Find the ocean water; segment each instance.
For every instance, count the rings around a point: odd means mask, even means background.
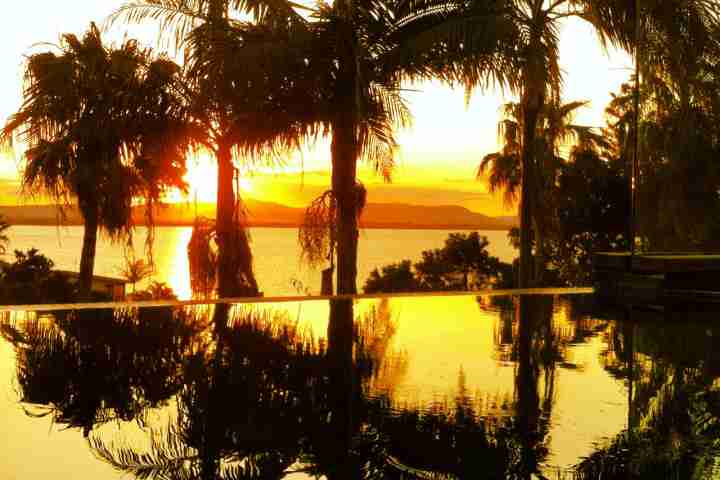
[[[320,272],[309,268],[301,263],[296,229],[292,228],[250,228],[255,272],[260,288],[266,296],[274,296],[304,294],[318,294],[320,287]],[[371,270],[403,259],[420,260],[422,250],[442,247],[448,234],[457,230],[409,230],[367,229],[360,232],[358,275],[358,287],[360,291]],[[35,248],[55,262],[56,268],[67,270],[79,270],[83,227],[13,226],[9,231],[10,246],[4,260],[10,260],[13,250]],[[187,253],[187,247],[191,234],[191,227],[157,227],[155,233],[153,254],[157,270],[152,280],[164,282],[172,287],[180,299],[187,299],[191,297]],[[124,262],[124,246],[101,236],[97,249],[95,271],[96,275],[120,276],[119,272]],[[489,240],[489,253],[509,263],[517,254],[510,244],[505,231],[481,231]],[[142,254],[147,232],[144,228],[138,228],[134,235],[134,246],[138,255]]]

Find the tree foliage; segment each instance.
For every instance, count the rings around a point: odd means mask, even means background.
[[[203,218],[197,218],[194,225],[191,238],[187,248],[189,260],[189,272],[193,295],[207,297],[219,287],[218,278],[219,246],[217,229],[215,221]],[[260,294],[254,273],[252,253],[249,242],[249,234],[242,223],[236,222],[232,234],[232,239],[234,247],[226,259],[228,270],[234,274],[233,282],[236,288],[235,294],[239,296],[256,296]]]
[[[376,269],[372,271],[364,287],[365,293],[386,292],[431,291],[452,291],[475,290],[496,287],[504,288],[512,284],[513,271],[512,266],[502,263],[495,257],[490,256],[487,250],[488,240],[475,232],[468,234],[452,233],[446,240],[443,248],[423,251],[421,260],[413,265],[410,260],[382,267],[382,271]]]
[[[592,254],[598,252],[622,251],[627,249],[627,224],[629,207],[627,178],[623,175],[623,167],[615,161],[611,162],[591,153],[576,155],[574,160],[563,166],[558,178],[558,200],[557,209],[559,221],[559,231],[548,240],[548,268],[550,272],[548,283],[563,286],[587,286],[592,284]]]
[[[126,252],[124,259],[124,264],[120,267],[119,271],[123,278],[132,284],[134,292],[137,283],[142,281],[152,276],[155,272],[153,265],[149,264],[144,258],[135,258],[134,252],[132,253]]]
[[[8,304],[28,304],[61,303],[74,301],[76,289],[69,282],[66,276],[54,270],[54,262],[34,248],[26,252],[15,250],[15,262],[4,264],[0,273],[0,302]]]
[[[153,204],[159,202],[166,191],[172,188],[184,189],[185,158],[193,133],[183,114],[182,102],[178,95],[178,66],[165,58],[156,58],[149,49],[141,49],[135,40],[126,40],[117,48],[105,47],[96,24],[92,24],[82,39],[70,33],[63,35],[57,49],[30,55],[26,63],[23,102],[19,110],[11,116],[0,133],[0,140],[6,143],[20,142],[25,147],[22,183],[26,195],[47,194],[61,205],[77,203],[85,224],[80,270],[80,288],[89,294],[94,265],[98,227],[115,239],[129,239],[132,231],[132,206],[139,198],[145,201],[148,225],[152,225]]]

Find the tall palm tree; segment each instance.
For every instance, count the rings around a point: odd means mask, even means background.
[[[409,112],[401,97],[402,81],[424,79],[439,76],[448,79],[455,78],[462,62],[472,57],[474,67],[462,68],[463,74],[479,82],[489,80],[495,73],[486,68],[497,56],[497,49],[510,43],[507,30],[495,24],[492,6],[484,4],[455,6],[463,15],[456,15],[448,3],[438,8],[431,2],[418,1],[402,2],[387,0],[337,0],[331,5],[321,4],[313,13],[315,21],[309,24],[316,42],[306,51],[305,56],[324,81],[326,95],[316,101],[320,121],[331,130],[332,183],[331,187],[332,207],[336,227],[330,236],[335,250],[337,270],[336,293],[356,293],[358,234],[358,217],[365,202],[365,191],[357,180],[357,161],[364,158],[389,180],[392,169],[396,145],[394,130],[410,123]],[[467,28],[468,22],[475,26],[474,30]]]
[[[26,64],[24,99],[22,106],[8,121],[1,132],[2,140],[9,143],[16,137],[27,146],[22,182],[26,193],[44,192],[63,205],[76,200],[85,224],[80,268],[79,293],[87,299],[91,289],[98,230],[102,228],[113,238],[130,238],[132,224],[131,212],[134,199],[144,197],[150,221],[153,205],[169,187],[184,187],[183,176],[187,134],[174,93],[178,67],[165,59],[152,59],[150,51],[139,49],[135,41],[127,40],[117,49],[104,47],[99,29],[93,23],[82,39],[70,34],[63,35],[57,52],[50,51],[31,55]]]
[[[546,105],[559,102],[562,82],[562,74],[559,64],[559,31],[561,20],[570,17],[577,17],[590,22],[597,30],[603,43],[609,43],[629,49],[633,43],[634,3],[615,0],[556,0],[549,2],[542,0],[502,0],[494,3],[494,7],[489,14],[495,23],[509,34],[498,39],[511,42],[496,50],[496,62],[490,63],[473,61],[471,48],[466,50],[469,59],[452,73],[451,77],[463,82],[468,90],[484,85],[482,81],[488,76],[519,96],[519,113],[521,129],[518,133],[520,166],[518,187],[520,195],[520,266],[518,287],[529,287],[533,282],[532,268],[531,233],[533,221],[533,211],[540,206],[533,203],[533,191],[538,185],[538,163],[535,158],[538,124]],[[477,25],[471,22],[461,25],[460,30],[477,30]],[[460,17],[467,16],[462,7],[450,7],[455,9]],[[484,71],[487,76],[478,78],[477,71]],[[477,0],[473,3],[487,3]]]
[[[281,154],[297,147],[305,136],[313,132],[313,124],[297,121],[295,115],[303,115],[304,105],[298,92],[312,92],[317,90],[301,80],[298,75],[289,76],[288,72],[307,70],[302,57],[293,56],[279,48],[270,49],[269,35],[273,34],[274,41],[285,46],[290,32],[306,21],[290,7],[281,10],[281,14],[271,15],[263,4],[235,0],[139,0],[126,3],[111,16],[111,22],[124,21],[131,23],[159,20],[164,35],[174,40],[176,48],[183,51],[187,73],[186,96],[192,118],[207,134],[202,146],[215,156],[218,165],[215,234],[218,247],[217,275],[218,295],[224,297],[257,291],[247,279],[248,249],[243,224],[244,211],[234,181],[239,178],[240,169],[259,161],[273,161]],[[255,23],[241,22],[238,18],[244,10],[255,15]]]
[[[534,272],[537,283],[541,281],[545,264],[545,242],[557,229],[557,216],[554,211],[554,197],[558,176],[563,162],[572,158],[574,154],[587,151],[598,151],[607,145],[601,134],[591,127],[574,124],[572,120],[578,109],[585,107],[589,102],[576,101],[565,103],[554,102],[545,104],[537,120],[535,136],[536,136],[532,167],[536,173],[530,193],[530,201],[536,206],[532,211],[531,224],[535,242],[535,263]],[[488,174],[488,183],[491,192],[502,191],[506,205],[511,205],[516,202],[521,185],[522,157],[523,113],[522,106],[517,103],[507,103],[504,109],[505,118],[498,124],[498,133],[503,146],[501,151],[486,155],[480,163],[477,172],[478,180]],[[574,142],[566,159],[562,147],[567,147],[569,142]]]
[[[720,15],[720,3],[715,0],[645,0],[641,1],[601,0],[510,0],[498,3],[497,18],[513,26],[517,33],[516,48],[502,51],[508,54],[506,61],[496,66],[506,78],[515,79],[507,83],[520,98],[523,121],[521,156],[521,181],[520,210],[521,216],[520,287],[531,284],[531,248],[529,235],[534,209],[532,190],[536,184],[537,171],[533,167],[533,155],[537,129],[536,125],[545,104],[559,98],[562,77],[558,64],[558,27],[563,19],[571,17],[583,19],[593,25],[604,45],[612,44],[635,54],[638,73],[644,78],[659,71],[679,79],[684,73],[699,74],[701,70],[685,68],[687,60],[706,55],[717,58],[712,52],[709,39],[716,38]],[[678,84],[680,98],[693,98],[692,90],[681,80]],[[465,81],[466,88],[478,84],[470,74]],[[683,127],[685,137],[696,129]],[[652,46],[655,38],[664,38],[664,43],[656,43]],[[639,93],[636,87],[635,102],[639,104]],[[711,72],[706,69],[698,78]]]
[[[318,20],[332,35],[320,36],[322,45],[330,47],[332,79],[331,98],[335,114],[330,120],[332,131],[333,184],[338,224],[336,239],[338,274],[337,293],[354,293],[357,255],[357,225],[356,162],[365,148],[363,131],[369,131],[362,100],[374,98],[373,86],[382,86],[384,92],[398,92],[402,78],[439,77],[452,83],[463,82],[468,89],[495,82],[520,94],[523,119],[521,137],[521,225],[521,287],[530,283],[530,263],[531,185],[533,181],[532,155],[538,116],[548,99],[559,99],[561,75],[558,63],[558,29],[560,19],[573,15],[587,19],[599,27],[603,38],[622,45],[629,45],[628,5],[612,0],[558,0],[546,5],[545,0],[510,0],[462,2],[451,0],[421,0],[405,2],[371,1],[339,1],[319,9]],[[382,146],[394,145],[391,128],[377,131]],[[323,51],[307,54],[311,60]]]
[[[231,125],[267,100],[268,108],[261,109],[264,116],[253,117],[259,126],[269,122],[276,127],[275,131],[250,128],[244,123],[237,128],[237,146],[252,141],[251,151],[257,152],[262,139],[275,147],[294,147],[309,136],[331,134],[332,178],[331,193],[334,215],[338,293],[356,293],[358,216],[364,201],[364,190],[357,180],[357,161],[363,157],[384,175],[390,174],[396,143],[392,130],[409,122],[408,111],[399,95],[403,78],[425,78],[454,71],[465,49],[471,48],[479,63],[489,64],[494,50],[493,36],[488,34],[447,35],[438,26],[453,23],[467,23],[466,19],[451,19],[446,9],[436,9],[419,2],[396,2],[388,0],[339,1],[310,8],[289,1],[197,0],[145,0],[128,3],[113,17],[133,21],[159,17],[166,30],[182,38],[190,61],[197,61],[196,73],[218,91],[216,98],[227,108],[230,99],[245,94],[244,110],[227,120]],[[199,35],[200,25],[221,24],[209,21],[210,7],[223,14],[226,35],[216,48],[210,48],[216,37]],[[485,7],[476,6],[474,23],[495,32],[494,24]],[[251,13],[254,17],[254,25],[230,19],[229,14]],[[222,186],[218,194],[218,219],[223,211],[221,193],[230,189]],[[476,69],[474,79],[486,78],[484,69]],[[199,49],[201,37],[206,39],[205,48]],[[245,90],[245,85],[252,85],[255,91]]]

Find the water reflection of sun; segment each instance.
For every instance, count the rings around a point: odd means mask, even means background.
[[[183,228],[178,230],[177,238],[175,244],[175,253],[170,260],[170,264],[168,267],[168,283],[180,300],[190,300],[192,297],[189,272],[189,262],[187,248],[192,232],[192,228]]]

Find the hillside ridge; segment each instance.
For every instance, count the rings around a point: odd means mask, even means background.
[[[428,206],[405,203],[368,203],[360,220],[360,228],[385,228],[452,229],[506,230],[515,225],[511,217],[493,217],[471,211],[464,207],[455,205],[439,206]],[[0,214],[12,225],[57,225],[60,220],[63,225],[82,225],[82,219],[76,206],[65,207],[63,217],[55,205],[0,205]],[[280,204],[250,199],[246,202],[248,225],[262,227],[298,227],[302,221],[304,209]],[[196,214],[196,206],[186,203],[164,204],[156,212],[155,217],[157,226],[185,226],[192,225]],[[197,206],[198,216],[214,217],[214,204],[205,203]],[[141,206],[134,208],[134,217],[136,225],[142,225],[144,221],[145,209]]]

